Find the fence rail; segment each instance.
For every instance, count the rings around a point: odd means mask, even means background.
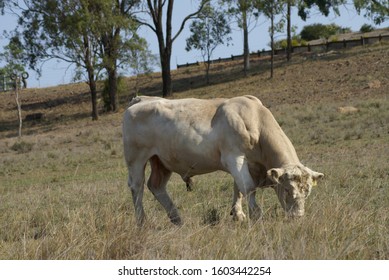
[[[389,34],[380,34],[379,36],[365,37],[361,36],[360,38],[346,40],[334,41],[327,41],[323,43],[319,44],[309,44],[302,46],[298,46],[292,47],[292,53],[317,52],[326,52],[332,50],[337,50],[377,43],[381,43],[383,41],[389,41]],[[231,61],[243,59],[243,55],[231,55],[231,57],[214,59],[215,60],[210,60],[211,64]],[[249,54],[251,56],[262,57],[271,56],[271,50],[265,50]],[[201,65],[199,61],[193,63],[177,64],[177,69]],[[275,55],[284,54],[286,53],[286,48],[274,50]]]

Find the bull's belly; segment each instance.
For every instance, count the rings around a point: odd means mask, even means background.
[[[217,153],[194,153],[193,151],[189,152],[187,151],[182,153],[176,152],[177,153],[167,155],[162,153],[157,154],[164,166],[171,171],[177,173],[183,177],[189,177],[197,175],[205,174],[219,170],[224,170],[220,162],[220,155]]]

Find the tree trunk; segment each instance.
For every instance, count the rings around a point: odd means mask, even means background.
[[[117,97],[116,99],[117,94],[118,80],[117,73],[116,69],[109,69],[108,74],[109,95],[110,101],[110,108],[109,106],[110,111],[115,112],[117,111]]]
[[[273,4],[275,3],[271,4],[271,13],[270,11],[271,17],[271,69],[270,78],[273,78],[274,72],[274,8]]]
[[[90,89],[92,105],[92,120],[98,120],[97,99],[97,93],[95,77],[94,72],[94,68],[92,63],[91,54],[89,46],[89,40],[88,36],[84,35],[83,39],[84,41],[85,55],[85,59],[84,61],[86,68],[88,76],[88,84]]]
[[[97,99],[97,96],[96,83],[93,72],[90,72],[90,70],[88,70],[89,84],[91,96],[92,108],[92,120],[98,120]]]
[[[89,80],[89,85],[91,94],[92,108],[92,120],[98,120],[97,100],[97,96],[96,83],[92,76],[92,79]]]
[[[288,0],[287,3],[287,61],[290,61],[291,57],[292,47],[291,28],[291,0]]]
[[[206,82],[208,86],[210,83],[209,75],[210,67],[211,63],[210,58],[209,56],[206,64]]]
[[[244,74],[247,75],[247,73],[250,67],[250,60],[249,62],[250,56],[249,50],[248,33],[247,16],[247,12],[248,11],[244,10],[242,12],[242,24],[244,39]]]
[[[164,97],[168,97],[172,95],[172,81],[171,77],[170,60],[170,55],[166,54],[165,54],[161,57],[164,57],[161,59],[162,69],[162,78],[163,82],[162,95]]]

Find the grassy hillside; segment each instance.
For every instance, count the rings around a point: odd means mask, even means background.
[[[232,63],[214,66],[210,86],[206,86],[201,66],[174,71],[174,98],[189,97],[209,98],[222,96],[227,97],[248,94],[256,95],[269,107],[295,146],[301,161],[312,169],[325,173],[326,177],[308,198],[305,218],[287,221],[273,191],[269,189],[258,191],[257,198],[265,213],[263,220],[256,222],[234,223],[229,215],[232,198],[233,181],[229,175],[221,172],[195,177],[194,192],[187,192],[184,184],[178,176],[173,175],[168,188],[183,217],[184,224],[181,228],[170,224],[163,209],[146,189],[144,200],[148,223],[144,228],[136,228],[131,195],[126,185],[126,170],[122,154],[121,133],[121,117],[128,101],[135,92],[154,95],[160,93],[161,81],[157,74],[137,80],[133,78],[126,80],[128,92],[121,95],[120,113],[102,114],[98,122],[91,121],[88,90],[85,84],[66,85],[52,88],[22,90],[21,95],[23,117],[33,113],[42,113],[44,119],[24,122],[22,140],[17,139],[17,112],[13,93],[0,93],[0,259],[264,259],[389,259],[389,77],[389,45],[382,45],[355,49],[345,52],[332,52],[325,55],[309,54],[296,56],[290,64],[277,60],[274,80],[268,79],[268,61],[256,59],[252,61],[253,68],[247,77],[243,76],[240,65]],[[357,112],[343,113],[338,110],[342,106],[357,107]]]

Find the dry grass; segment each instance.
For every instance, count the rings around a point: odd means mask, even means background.
[[[186,223],[180,228],[169,223],[164,210],[146,189],[144,201],[148,222],[144,228],[136,228],[130,193],[126,186],[126,175],[121,146],[121,114],[103,115],[98,122],[90,122],[88,96],[84,94],[86,88],[75,85],[23,93],[24,112],[44,112],[45,120],[25,123],[21,143],[16,137],[16,115],[11,94],[1,95],[0,126],[0,259],[389,259],[389,133],[388,64],[387,46],[373,49],[362,49],[319,60],[298,58],[290,65],[278,65],[275,80],[270,81],[259,64],[246,79],[239,75],[237,66],[226,67],[224,78],[216,78],[223,69],[214,69],[213,85],[205,88],[198,79],[203,74],[192,69],[175,72],[176,84],[180,90],[174,97],[189,96],[211,97],[256,94],[268,105],[294,144],[302,161],[308,166],[326,174],[325,180],[309,196],[305,218],[297,220],[286,220],[273,191],[269,189],[258,191],[257,198],[265,213],[263,220],[256,222],[234,223],[229,215],[233,183],[230,176],[221,172],[195,177],[194,192],[187,192],[185,185],[178,176],[173,176],[169,185],[169,190]],[[346,105],[357,107],[359,112],[340,114],[336,108]],[[380,87],[368,87],[371,80],[380,80]],[[156,78],[147,85],[150,89],[159,87]],[[333,66],[338,68],[335,76]]]

